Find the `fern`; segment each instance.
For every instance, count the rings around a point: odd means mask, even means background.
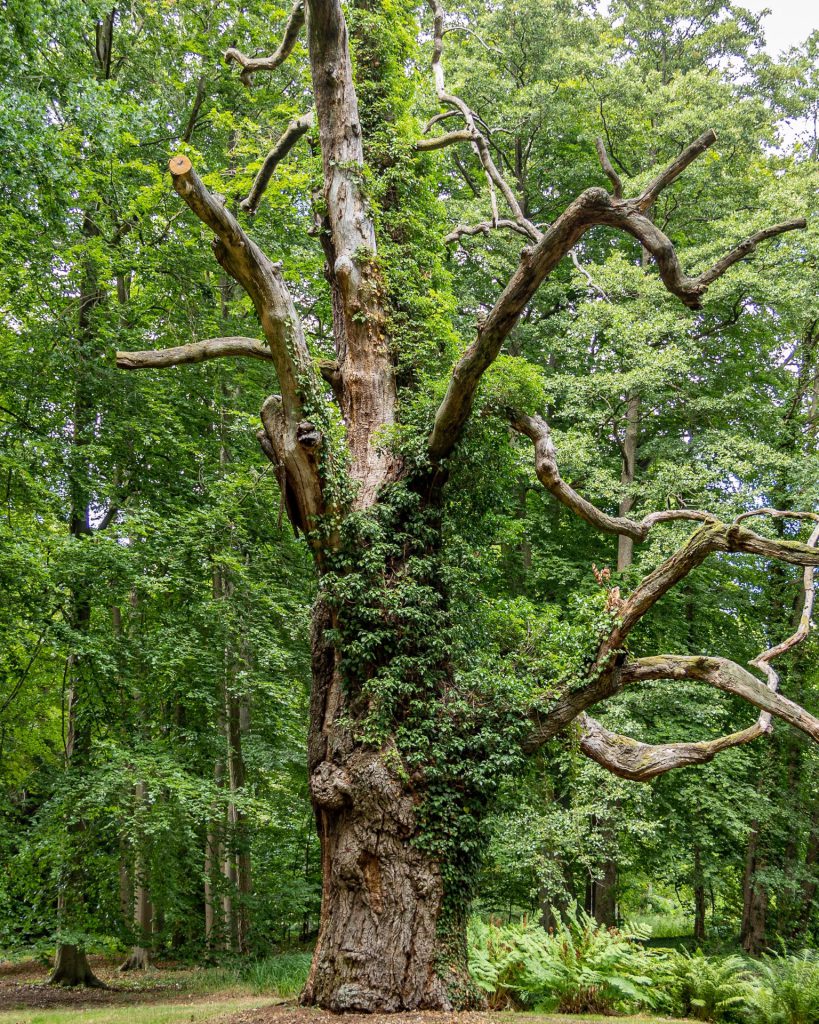
[[[758,964],[759,982],[751,1001],[749,1017],[753,1024],[816,1024],[819,1020],[819,956],[813,950],[804,950],[800,954],[764,957]]]
[[[475,981],[489,996],[490,1005],[496,1008],[511,1004],[526,1008],[553,1009],[563,1012],[609,1012],[613,1010],[658,1006],[660,1000],[656,983],[665,961],[664,953],[645,949],[634,937],[600,925],[583,912],[567,916],[552,933],[526,923],[498,926],[473,920],[469,930],[469,966]]]
[[[693,954],[685,952],[672,954],[670,962],[670,989],[674,997],[676,1010],[700,1020],[711,1021],[726,1021],[740,1019],[740,1011],[748,1005],[754,991],[747,962],[741,956],[707,957],[699,950]]]

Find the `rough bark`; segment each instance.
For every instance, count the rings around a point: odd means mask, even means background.
[[[459,963],[457,927],[452,950],[443,938],[444,892],[439,865],[414,844],[420,830],[416,815],[419,793],[395,769],[400,760],[394,749],[375,750],[355,744],[342,722],[346,698],[338,670],[336,652],[325,636],[334,621],[329,609],[319,602],[313,615],[313,662],[309,746],[310,787],[321,845],[323,887],[319,933],[310,974],[301,1000],[306,1004],[315,1004],[334,1011],[388,1012],[419,1009],[452,1009],[453,1001],[449,988],[456,989],[465,981],[464,962]],[[449,952],[449,986],[441,976],[441,963]]]
[[[443,906],[443,887],[438,864],[411,843],[418,831],[414,793],[397,779],[381,753],[358,748],[332,762],[322,762],[311,775],[311,789],[317,812],[322,847],[323,889],[319,937],[303,1001],[335,1011],[389,1012],[402,1010],[451,1008],[451,1001],[439,972],[440,940],[438,932]]]
[[[310,61],[324,171],[324,197],[327,208],[326,229],[321,235],[333,297],[334,344],[337,352],[341,407],[347,429],[353,479],[358,485],[357,503],[364,508],[374,503],[378,489],[398,471],[393,456],[378,444],[378,432],[395,422],[396,390],[394,368],[387,344],[384,288],[375,259],[377,248],[374,224],[359,182],[364,161],[361,121],[354,84],[346,24],[340,0],[310,3],[308,30]]]

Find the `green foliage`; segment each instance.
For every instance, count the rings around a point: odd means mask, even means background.
[[[750,1002],[748,1019],[756,1024],[809,1024],[819,1019],[819,958],[814,950],[804,950],[799,954],[766,955],[755,966],[758,979]]]
[[[251,959],[242,963],[197,971],[187,979],[186,988],[195,993],[215,992],[238,987],[248,987],[253,993],[263,995],[275,995],[288,1000],[295,999],[304,987],[311,962],[311,953],[287,952],[259,959]]]
[[[469,968],[478,985],[489,994],[495,1007],[511,1002],[519,1007],[556,1010],[560,1012],[603,1012],[653,1006],[657,1004],[656,983],[666,961],[663,953],[643,948],[637,938],[600,925],[583,913],[570,914],[551,931],[526,923],[500,926],[472,918],[469,927]]]
[[[676,1008],[685,1015],[708,1021],[740,1020],[741,1010],[747,1006],[752,993],[751,976],[747,962],[742,956],[708,957],[698,950],[693,955],[686,952],[672,954],[669,966],[670,982],[669,986]]]

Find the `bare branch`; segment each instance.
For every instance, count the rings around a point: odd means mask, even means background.
[[[625,663],[620,672],[619,689],[648,680],[685,680],[702,682],[728,693],[739,697],[763,711],[782,719],[819,742],[819,721],[798,705],[772,689],[741,666],[725,658],[681,655],[662,655],[631,660]]]
[[[643,213],[651,207],[663,189],[673,182],[694,160],[716,142],[716,135],[714,131],[709,129],[683,150],[681,154],[664,169],[659,175],[655,177],[643,191],[636,201],[637,208]]]
[[[240,77],[244,85],[250,87],[253,74],[259,71],[270,71],[275,69],[285,61],[293,49],[305,20],[304,0],[295,0],[286,24],[282,40],[276,51],[270,56],[262,58],[249,58],[235,48],[227,49],[224,56],[226,63],[236,62],[242,69]]]
[[[647,744],[608,730],[600,722],[584,714],[581,719],[580,749],[587,756],[614,774],[632,781],[647,781],[672,769],[710,762],[719,753],[727,749],[747,743],[759,737],[765,731],[758,722],[744,730],[709,741],[693,742],[680,742],[657,745]]]
[[[120,351],[116,353],[116,364],[118,368],[131,370],[151,368],[159,368],[196,363],[211,359],[245,357],[269,361],[274,361],[269,347],[256,339],[244,337],[209,338],[199,342],[164,349],[130,352]]]
[[[226,208],[223,200],[208,191],[185,156],[176,156],[169,163],[175,189],[191,209],[215,234],[214,252],[219,263],[247,291],[254,303],[276,368],[285,407],[300,418],[301,403],[299,378],[313,373],[312,362],[295,307],[281,275],[281,265],[271,261],[242,229],[235,218]]]
[[[586,500],[561,478],[557,463],[556,452],[548,425],[540,416],[531,417],[512,411],[510,417],[511,427],[533,440],[535,448],[535,466],[538,479],[556,498],[595,528],[607,533],[627,536],[638,543],[644,542],[653,526],[658,523],[676,520],[716,522],[716,517],[705,511],[681,509],[656,512],[639,521],[625,517],[608,515]]]
[[[600,645],[586,685],[571,690],[557,699],[547,713],[534,715],[536,725],[522,746],[531,751],[556,735],[588,708],[620,692],[626,684],[646,678],[684,678],[697,679],[738,694],[757,706],[802,728],[801,717],[808,714],[790,702],[776,703],[785,700],[739,666],[734,666],[736,673],[726,667],[734,664],[723,659],[676,656],[627,661],[623,646],[631,630],[657,601],[714,551],[749,553],[811,567],[819,565],[819,555],[813,535],[807,544],[789,541],[772,541],[736,525],[712,522],[698,529],[685,544],[642,581],[625,602],[619,602],[617,623],[609,635]],[[737,680],[748,687],[745,693],[736,688]],[[766,729],[769,723],[761,717],[760,723]]]
[[[761,669],[765,674],[769,688],[774,691],[778,691],[779,681],[778,674],[771,664],[772,660],[801,643],[809,634],[814,604],[815,593],[814,566],[806,566],[803,575],[803,599],[800,619],[795,632],[778,644],[771,647],[752,660],[750,664]],[[815,547],[819,541],[819,524],[814,529],[808,541],[808,546]],[[778,516],[777,510],[766,509],[759,512]],[[804,516],[819,520],[819,515],[804,512]],[[764,723],[767,727],[770,723],[769,715]],[[790,517],[796,517],[791,513],[781,513]]]
[[[267,155],[254,181],[248,196],[240,202],[240,208],[251,214],[255,214],[261,199],[277,166],[286,156],[301,137],[307,133],[312,126],[315,114],[311,111],[299,118],[291,121],[283,134]]]
[[[602,138],[598,137],[595,141],[597,151],[603,170],[612,182],[614,196],[619,199],[622,198],[623,192],[622,182],[610,161]]]
[[[322,482],[318,468],[317,449],[321,441],[313,427],[304,418],[303,396],[306,382],[318,380],[294,303],[282,277],[280,264],[272,262],[243,230],[220,197],[211,194],[193,169],[189,158],[180,155],[173,158],[169,165],[175,190],[200,220],[214,232],[213,251],[219,263],[248,293],[257,312],[281,389],[274,414],[261,417],[287,493],[292,522],[310,535],[325,510]],[[241,354],[263,359],[255,339],[210,339],[208,343],[182,347],[188,356],[207,358],[217,350],[219,354]],[[167,360],[167,354],[143,354],[143,359]],[[176,361],[199,361],[195,357]]]
[[[737,245],[709,269],[699,275],[698,281],[703,288],[707,288],[713,281],[720,277],[734,264],[752,253],[761,242],[789,231],[805,229],[808,223],[805,218],[801,217],[757,231]]]
[[[741,667],[724,659],[665,656],[628,662],[618,674],[618,687],[650,678],[675,678],[698,679],[743,698],[762,709],[757,722],[748,729],[713,740],[696,743],[674,743],[656,746],[645,744],[611,732],[585,714],[581,718],[581,748],[585,754],[616,774],[633,780],[644,781],[674,768],[709,761],[722,750],[749,742],[770,730],[772,713],[819,740],[819,722],[799,706],[778,694],[778,675],[770,663],[773,659],[790,650],[807,637],[810,630],[815,592],[813,566],[806,566],[803,577],[804,600],[799,623],[794,633],[753,659],[750,664],[761,669],[766,675],[767,688]],[[819,520],[817,513],[792,513],[760,508],[737,519],[761,514]],[[819,524],[813,531],[807,543],[807,547],[815,547],[819,541]]]
[[[571,249],[570,257],[574,266],[586,279],[589,289],[597,294],[605,301],[609,302],[611,301],[603,288],[598,285],[594,280],[591,274],[580,262],[575,249]]]
[[[494,194],[495,189],[501,192],[515,220],[522,226],[533,241],[539,239],[541,233],[526,217],[514,192],[496,166],[490,152],[486,137],[479,130],[474,112],[460,97],[447,92],[442,61],[443,41],[445,32],[443,7],[438,0],[428,0],[433,14],[433,50],[432,67],[437,98],[446,108],[447,117],[453,108],[462,116],[467,130],[459,139],[452,138],[438,146],[424,147],[425,140],[416,144],[416,148],[438,148],[456,141],[470,141],[479,158],[487,178],[492,204],[493,221],[497,221],[498,216]]]
[[[472,225],[460,225],[445,237],[445,243],[459,242],[463,237],[479,235],[488,235],[493,229],[504,229],[529,237],[527,231],[518,222],[507,219],[501,219],[496,222],[487,221]]]
[[[460,129],[448,133],[442,136],[419,140],[414,147],[416,151],[423,152],[431,151],[444,148],[450,145],[463,142],[473,143],[474,139],[473,133],[467,129]]]
[[[435,423],[428,442],[430,456],[435,462],[445,458],[456,444],[473,405],[475,393],[482,375],[497,357],[505,339],[516,324],[526,306],[542,283],[588,230],[596,225],[616,228],[634,236],[654,258],[665,287],[691,309],[698,309],[709,286],[736,262],[750,254],[762,240],[806,226],[804,218],[792,220],[755,233],[698,276],[690,278],[683,272],[673,242],[644,214],[660,190],[676,178],[689,163],[712,142],[709,132],[688,148],[635,199],[620,199],[610,196],[603,188],[589,188],[574,200],[533,246],[522,249],[519,266],[479,329],[476,337],[454,368],[448,389],[436,415]]]

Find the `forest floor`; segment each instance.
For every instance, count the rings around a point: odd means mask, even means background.
[[[89,957],[93,969],[108,989],[70,989],[51,987],[46,984],[50,968],[37,962],[0,963],[0,1024],[104,1024],[338,1024],[340,1017],[319,1010],[302,1008],[267,994],[252,993],[247,987],[233,985],[207,991],[216,979],[208,971],[170,966],[138,975],[118,974],[119,958]],[[590,1024],[604,1020],[612,1024],[613,1018],[501,1012],[489,1013],[443,1013],[421,1012],[392,1015],[352,1015],[342,1018],[345,1024],[519,1024]],[[675,1024],[667,1018],[639,1016],[616,1018],[617,1024]]]

